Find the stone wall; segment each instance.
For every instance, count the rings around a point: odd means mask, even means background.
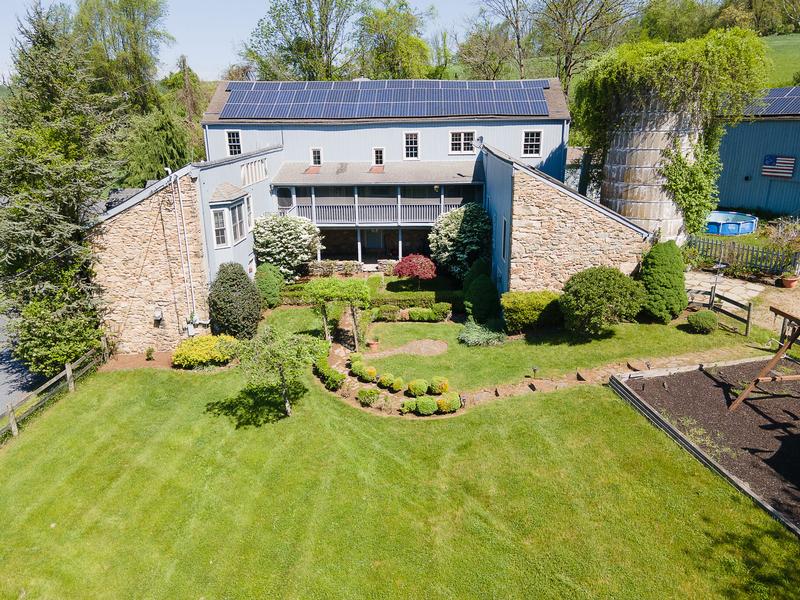
[[[516,291],[524,291],[544,289],[560,290],[571,275],[593,266],[614,266],[628,274],[635,270],[648,244],[638,232],[572,197],[563,190],[519,169],[515,174],[512,211],[509,288]]]
[[[119,353],[142,352],[151,346],[157,351],[170,351],[187,335],[186,326],[192,312],[192,290],[194,294],[194,309],[196,318],[201,321],[208,321],[207,297],[209,284],[203,246],[197,186],[188,174],[178,180],[182,194],[183,214],[182,220],[177,185],[169,185],[144,200],[98,225],[94,230],[93,245],[96,260],[95,279],[101,290],[101,299],[105,308],[105,324]],[[164,318],[158,323],[153,317],[158,308]],[[191,287],[188,266],[191,265]],[[201,325],[200,332],[207,329]],[[186,252],[187,241],[189,261]]]

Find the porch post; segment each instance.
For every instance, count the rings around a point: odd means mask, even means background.
[[[355,220],[355,224],[359,226],[359,205],[358,188],[356,185],[354,188],[354,200]]]
[[[440,209],[439,213],[440,215],[444,213],[445,188],[445,186],[441,184],[440,189]]]
[[[293,185],[290,189],[291,193],[292,203],[292,208],[294,209],[295,215],[297,212],[297,204],[296,193],[296,189]]]
[[[396,188],[397,198],[397,224],[400,225],[401,221],[401,187],[399,184]]]
[[[312,218],[312,222],[315,224],[317,223],[316,208],[315,191],[315,187],[312,186],[310,189],[311,197]]]
[[[403,257],[403,243],[402,228],[398,227],[398,260],[401,260]]]
[[[362,262],[362,253],[361,236],[361,232],[360,227],[356,226],[357,248],[357,260],[359,263]]]

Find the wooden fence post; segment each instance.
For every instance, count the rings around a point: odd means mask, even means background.
[[[745,332],[745,336],[749,338],[751,327],[751,323],[753,303],[748,301],[747,312],[747,318]]]
[[[11,432],[14,437],[18,436],[18,427],[12,404],[11,402],[8,402],[7,407],[7,418],[10,426]]]
[[[716,284],[714,284],[711,289],[709,299],[709,306],[708,304],[709,309],[713,309],[716,293]]]
[[[104,363],[108,360],[108,343],[107,339],[105,335],[103,335],[101,339],[102,357]]]
[[[69,392],[75,392],[75,383],[73,375],[72,367],[71,363],[66,363],[65,368],[68,387]]]

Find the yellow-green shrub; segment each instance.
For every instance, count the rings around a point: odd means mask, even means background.
[[[227,364],[235,356],[236,340],[231,336],[222,334],[217,336],[211,335],[196,336],[182,341],[178,346],[172,356],[172,365],[179,368],[190,369],[205,366]]]

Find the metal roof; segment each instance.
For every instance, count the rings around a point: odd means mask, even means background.
[[[203,123],[264,122],[283,122],[288,121],[325,122],[346,120],[441,119],[490,117],[497,118],[521,118],[570,119],[560,84],[557,80],[541,79],[536,80],[481,81],[413,80],[301,81],[221,82],[203,118]]]
[[[368,185],[413,185],[460,184],[483,183],[483,173],[480,161],[455,161],[395,162],[385,162],[382,172],[378,171],[369,162],[326,163],[311,170],[307,162],[285,162],[272,180],[272,185],[279,186]]]
[[[800,86],[784,87],[767,90],[764,96],[747,107],[744,112],[745,116],[760,117],[785,117],[800,116]]]

